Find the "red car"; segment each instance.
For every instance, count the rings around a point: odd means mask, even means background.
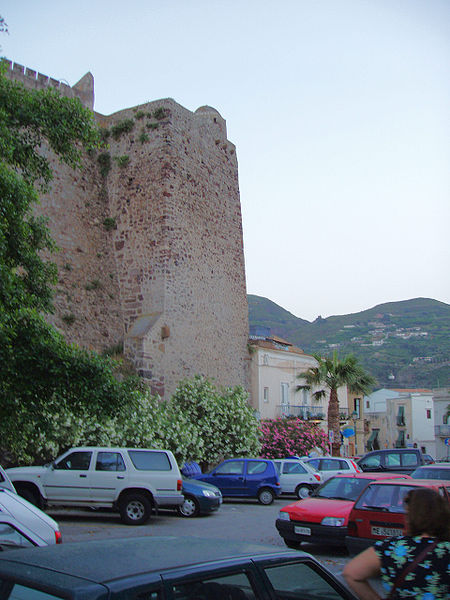
[[[328,545],[344,545],[347,532],[348,517],[355,501],[366,486],[371,482],[376,480],[394,478],[411,479],[408,475],[403,474],[352,473],[343,475],[338,475],[329,479],[324,483],[310,496],[286,506],[280,510],[276,525],[278,531],[287,546],[293,548],[298,548],[302,542],[321,543]]]
[[[384,539],[391,536],[404,535],[405,531],[405,511],[403,501],[406,494],[412,489],[419,487],[426,487],[433,488],[450,501],[450,486],[448,481],[411,479],[406,480],[386,481],[378,481],[369,484],[359,497],[351,510],[348,522],[348,533],[345,541],[347,548],[351,554],[357,553],[372,545],[375,541]]]

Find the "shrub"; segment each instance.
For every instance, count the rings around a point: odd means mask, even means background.
[[[101,176],[105,178],[108,174],[111,168],[111,157],[109,153],[110,152],[103,152],[98,156],[97,161],[99,165],[100,169]]]
[[[123,155],[121,156],[115,157],[115,159],[117,163],[120,168],[124,168],[129,165],[130,159],[128,155]]]
[[[295,417],[293,418],[281,418],[265,420],[262,421],[260,427],[262,448],[261,449],[261,456],[268,459],[281,458],[293,455],[307,455],[312,449],[317,448],[325,452],[328,452],[328,442],[326,434],[316,423],[307,422]]]
[[[131,132],[134,127],[134,119],[125,119],[112,126],[111,131],[113,138],[117,141],[123,134]]]
[[[104,227],[106,231],[110,231],[117,228],[117,226],[116,219],[112,217],[108,217],[104,219],[103,224]]]

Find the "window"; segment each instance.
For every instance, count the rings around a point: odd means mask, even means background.
[[[263,398],[264,402],[269,402],[269,389],[268,387],[264,387],[263,394]]]
[[[278,598],[283,598],[316,600],[321,600],[325,598],[329,600],[341,600],[342,596],[314,569],[312,565],[304,561],[295,563],[266,568],[265,572],[273,589],[273,597]]]
[[[269,364],[269,359],[268,354],[264,354],[263,357],[263,365],[264,365],[268,366]]]
[[[412,452],[404,452],[406,453],[402,453],[401,457],[402,461],[402,465],[409,466],[411,466],[418,465],[418,461],[416,453]]]
[[[360,466],[367,467],[377,467],[381,465],[381,458],[380,454],[373,454],[375,455],[371,455],[360,461]]]
[[[397,439],[395,443],[395,447],[398,448],[402,448],[406,447],[405,440],[405,431],[403,430],[399,430]]]
[[[397,426],[403,426],[405,425],[404,408],[406,408],[402,405],[398,407],[397,420]]]
[[[54,600],[58,597],[48,593],[22,585],[16,583],[11,591],[9,596],[9,600]]]
[[[370,401],[368,400],[366,400],[366,409],[370,409]]]
[[[283,473],[286,474],[302,474],[307,473],[306,469],[299,463],[292,461],[294,462],[285,462],[283,466]]]
[[[135,451],[127,451],[133,464],[137,470],[144,470],[167,471],[173,470],[172,469],[169,458],[165,452],[137,450]]]
[[[265,472],[267,468],[267,463],[263,461],[251,461],[247,463],[247,471],[248,475],[260,474]]]
[[[427,419],[431,419],[431,409],[427,409],[426,412],[426,417]]]
[[[87,451],[75,451],[77,452],[72,452],[53,466],[58,470],[87,470],[89,469],[92,453]]]
[[[361,418],[360,417],[361,401],[361,399],[359,398],[355,398],[354,401],[354,411],[355,411],[357,415],[357,419]]]
[[[340,460],[339,463],[339,469],[342,470],[350,470],[350,468],[349,464],[345,461],[344,460]]]
[[[33,547],[34,545],[31,541],[9,523],[0,523],[0,550],[10,549],[24,547]]]
[[[369,451],[374,450],[378,450],[379,448],[379,441],[378,439],[379,429],[373,429],[369,438],[367,442],[367,448]],[[371,465],[369,466],[373,466],[375,465]]]
[[[401,466],[401,461],[400,454],[398,453],[386,453],[385,458],[385,463],[387,467]]]
[[[125,471],[125,465],[121,454],[117,452],[99,452],[97,456],[96,467],[95,467],[97,471]]]
[[[230,460],[223,464],[218,467],[215,472],[217,474],[225,475],[244,474],[244,460]]]
[[[177,584],[173,586],[172,595],[176,600],[195,600],[199,599],[210,600],[231,599],[254,600],[256,597],[249,579],[245,573],[240,572],[238,573],[201,581],[190,581],[186,583]]]

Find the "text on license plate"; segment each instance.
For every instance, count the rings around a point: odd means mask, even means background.
[[[371,531],[372,535],[374,535],[388,537],[400,535],[403,535],[403,529],[395,528],[380,527],[376,526],[372,526]]]
[[[294,528],[294,532],[297,534],[307,535],[311,535],[311,529],[306,527],[296,526]]]

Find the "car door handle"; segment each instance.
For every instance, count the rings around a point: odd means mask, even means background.
[[[85,474],[80,474],[79,477],[81,478],[85,478],[88,476]]]
[[[125,477],[121,475],[119,475],[118,474],[117,479],[124,479]]]

